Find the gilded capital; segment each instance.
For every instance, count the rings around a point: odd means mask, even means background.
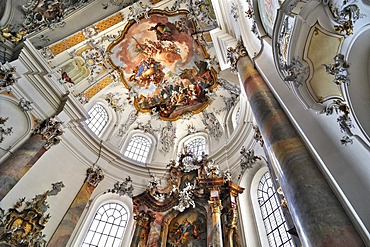
[[[154,217],[149,213],[147,213],[142,211],[135,215],[134,214],[134,219],[136,222],[136,224],[140,226],[145,228],[149,227],[149,225]]]
[[[223,207],[222,208],[221,200],[217,199],[215,200],[209,200],[208,202],[211,208],[212,212],[212,213],[216,213],[220,214]]]

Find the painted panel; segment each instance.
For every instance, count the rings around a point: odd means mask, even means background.
[[[216,86],[216,72],[208,68],[208,63],[204,60],[209,57],[204,48],[194,39],[192,34],[196,32],[194,23],[188,20],[185,12],[171,15],[162,11],[152,12],[148,19],[142,18],[139,23],[131,21],[125,28],[120,38],[108,47],[108,51],[111,52],[110,61],[114,68],[120,73],[122,81],[128,89],[133,90],[136,94],[134,103],[137,110],[144,112],[157,112],[162,119],[169,120],[176,120],[182,115],[190,112],[197,113],[203,110],[211,102],[206,94]]]

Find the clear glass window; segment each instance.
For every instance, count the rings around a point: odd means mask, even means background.
[[[82,245],[82,247],[119,247],[121,244],[123,238],[123,234],[127,224],[128,220],[128,213],[126,209],[121,205],[117,203],[108,203],[101,206],[97,211],[87,233]]]
[[[138,135],[134,136],[133,135],[129,143],[125,152],[124,151],[124,156],[139,162],[145,163],[148,157],[152,144],[151,140],[148,138]]]
[[[197,157],[201,155],[202,155],[203,152],[206,153],[206,140],[203,138],[197,138],[192,140],[186,144],[187,150],[191,152]]]
[[[95,104],[90,110],[88,113],[89,113],[90,117],[87,121],[86,119],[86,123],[91,130],[97,135],[100,135],[103,129],[106,125],[108,123],[109,117],[108,119],[108,114],[106,110],[103,106],[99,104]]]
[[[259,183],[257,192],[258,200],[261,210],[263,220],[267,234],[269,244],[271,247],[286,246],[294,246],[292,239],[289,233],[287,233],[288,228],[280,205],[279,198],[275,189],[272,182],[269,172],[266,172],[262,177]]]

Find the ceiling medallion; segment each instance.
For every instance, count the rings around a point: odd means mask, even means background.
[[[152,9],[148,18],[142,18],[138,23],[131,21],[127,24],[118,40],[110,44],[107,53],[111,54],[109,61],[114,69],[118,72],[125,87],[136,92],[133,101],[136,108],[139,112],[146,112],[159,115],[160,119],[173,121],[179,119],[182,115],[191,113],[195,114],[200,112],[208,106],[211,100],[207,95],[217,86],[216,71],[210,67],[207,62],[209,55],[204,47],[192,37],[196,32],[195,23],[187,18],[187,11],[181,11],[174,13]]]

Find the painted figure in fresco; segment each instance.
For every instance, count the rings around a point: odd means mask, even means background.
[[[157,23],[156,25],[148,29],[148,31],[155,31],[157,36],[157,39],[161,41],[169,41],[173,40],[172,34],[172,30],[171,29],[167,24]]]
[[[188,243],[190,239],[190,235],[191,236],[194,238],[198,238],[199,236],[199,232],[196,226],[189,222],[187,218],[185,218],[181,224],[179,226],[175,233],[176,237],[177,238],[175,243],[180,245],[181,246]]]
[[[164,73],[162,70],[162,65],[154,59],[149,57],[147,60],[142,60],[140,63],[133,71],[134,74],[129,77],[129,81],[133,81],[136,85],[141,87],[143,88],[147,88],[152,84],[156,85],[160,83],[163,79],[164,75]]]

